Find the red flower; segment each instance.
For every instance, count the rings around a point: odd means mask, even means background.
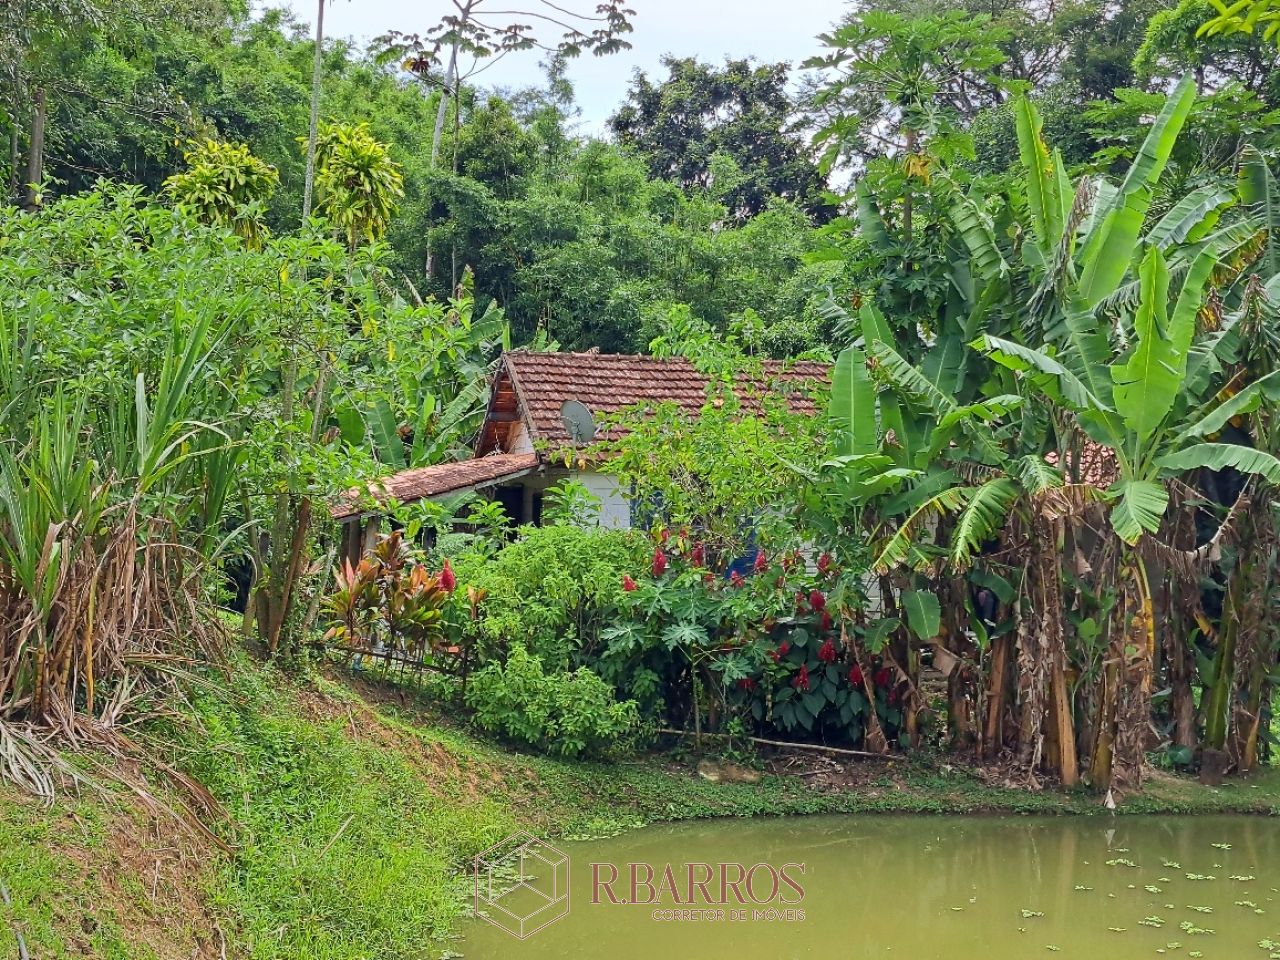
[[[824,631],[828,631],[832,629],[833,625],[833,620],[829,611],[823,609],[821,620],[821,629]]]
[[[668,561],[666,556],[660,547],[655,550],[652,562],[652,574],[654,578],[660,578],[666,570]]]
[[[859,687],[863,686],[864,678],[859,665],[855,664],[849,669],[848,678],[849,682],[852,686]]]
[[[816,565],[819,573],[825,575],[833,569],[833,560],[829,553],[823,553],[819,558]]]
[[[665,545],[668,541],[670,537],[670,531],[664,528],[658,532],[657,537],[659,544]]]
[[[887,668],[882,668],[875,671],[873,675],[873,682],[876,687],[888,687],[891,681],[892,677],[891,671]]]
[[[731,586],[735,587],[740,587],[745,584],[745,580],[739,571],[735,570],[731,572],[730,581]]]
[[[807,665],[801,665],[799,672],[793,680],[793,684],[797,690],[804,691],[808,691],[810,687],[809,674]]]
[[[822,644],[818,653],[819,660],[825,663],[832,663],[839,657],[834,643],[829,639]]]
[[[443,568],[439,576],[439,582],[441,587],[448,593],[452,593],[456,587],[456,577],[451,568],[450,561],[446,558],[443,565]]]
[[[808,594],[808,602],[814,611],[821,611],[825,609],[826,599],[820,590],[814,589]]]
[[[705,551],[702,543],[696,543],[692,549],[690,558],[693,565],[697,567],[701,567],[705,566]]]
[[[751,690],[755,689],[757,685],[755,679],[748,677],[738,679],[737,684],[738,688],[744,690]]]
[[[762,550],[758,550],[753,565],[755,573],[760,574],[766,571],[768,567],[768,559],[766,553]]]
[[[632,592],[638,589],[638,585],[629,574],[624,574],[622,580],[622,587],[625,592]]]
[[[806,612],[805,595],[802,590],[796,594],[796,609],[797,613],[802,614]]]
[[[774,663],[778,663],[781,659],[781,655],[778,649],[768,651],[768,654]]]
[[[784,639],[778,647],[778,652],[782,657],[788,654],[791,648],[789,640]]]
[[[716,579],[714,574],[708,572],[703,574],[703,580],[704,584],[709,585],[713,585]]]

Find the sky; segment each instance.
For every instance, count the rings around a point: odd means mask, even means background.
[[[624,98],[634,70],[639,67],[651,75],[660,68],[660,57],[667,52],[713,62],[750,56],[765,62],[798,62],[820,51],[816,36],[828,29],[847,7],[843,0],[632,0],[627,5],[636,11],[630,40],[633,49],[601,58],[585,53],[570,64],[569,72],[581,111],[581,130],[586,133],[602,133],[605,121]],[[332,0],[325,12],[325,35],[351,38],[362,44],[394,28],[407,33],[424,31],[453,6],[444,0]],[[540,83],[539,50],[514,52],[473,78],[474,84],[524,86]],[[314,24],[316,0],[271,0],[254,6],[289,6],[303,23]],[[559,5],[585,11],[593,9],[597,0],[556,0]],[[538,0],[494,4],[503,9],[537,9]]]

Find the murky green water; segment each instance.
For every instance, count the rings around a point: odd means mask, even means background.
[[[679,958],[761,960],[782,958],[956,960],[1203,958],[1207,960],[1266,960],[1280,951],[1280,822],[1263,818],[1056,818],[823,817],[702,822],[650,828],[604,841],[560,844],[571,865],[569,914],[521,941],[483,919],[468,923],[460,949],[469,960],[578,958],[668,960]],[[720,885],[720,873],[737,880],[736,864],[805,865],[786,871],[803,889],[802,899],[783,881],[771,905],[739,904],[734,890],[766,899],[772,891],[769,868],[758,868],[751,889]],[[608,903],[607,890],[628,901],[630,863],[653,865],[655,890],[670,863],[677,897],[695,900],[678,904],[665,886],[659,904]],[[594,891],[600,903],[593,903],[593,863],[618,865],[620,880]],[[708,864],[713,878],[701,888],[688,890],[686,864]],[[667,911],[710,909],[696,919]],[[594,867],[597,880],[609,880],[610,867]],[[550,866],[532,883],[548,886]],[[641,883],[635,892],[642,901],[650,891]],[[707,871],[695,865],[694,880],[704,879]]]

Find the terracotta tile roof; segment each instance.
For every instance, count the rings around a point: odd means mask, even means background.
[[[687,358],[656,358],[651,356],[590,353],[541,353],[515,350],[506,355],[502,373],[509,374],[532,433],[533,443],[556,449],[569,445],[570,439],[561,420],[561,407],[570,398],[586,405],[596,416],[613,414],[635,405],[674,402],[693,415],[706,403],[709,378],[698,371]],[[757,394],[768,393],[787,397],[794,412],[811,414],[817,412],[807,385],[828,381],[830,366],[814,361],[771,361],[763,361],[763,378],[745,381],[740,397],[744,410],[760,410]],[[619,431],[615,430],[597,439],[614,439]]]
[[[1119,473],[1115,452],[1111,448],[1092,440],[1085,439],[1079,457],[1079,482],[1103,489],[1110,487],[1117,480]],[[1051,451],[1045,455],[1045,460],[1055,467],[1060,466],[1062,459],[1057,451]],[[1073,457],[1068,453],[1065,459],[1067,466],[1067,480],[1071,479]]]
[[[498,454],[469,460],[446,463],[403,471],[369,485],[368,492],[376,499],[393,498],[401,502],[411,502],[462,490],[488,485],[535,469],[538,465],[537,454]],[[366,502],[358,490],[350,490],[343,494],[338,503],[331,507],[330,513],[338,520],[364,513]]]

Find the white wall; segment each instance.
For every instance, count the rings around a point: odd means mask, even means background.
[[[613,476],[593,471],[574,471],[571,475],[573,479],[581,483],[600,500],[600,526],[609,529],[624,529],[631,527],[631,508],[629,499],[622,492],[617,481]]]

